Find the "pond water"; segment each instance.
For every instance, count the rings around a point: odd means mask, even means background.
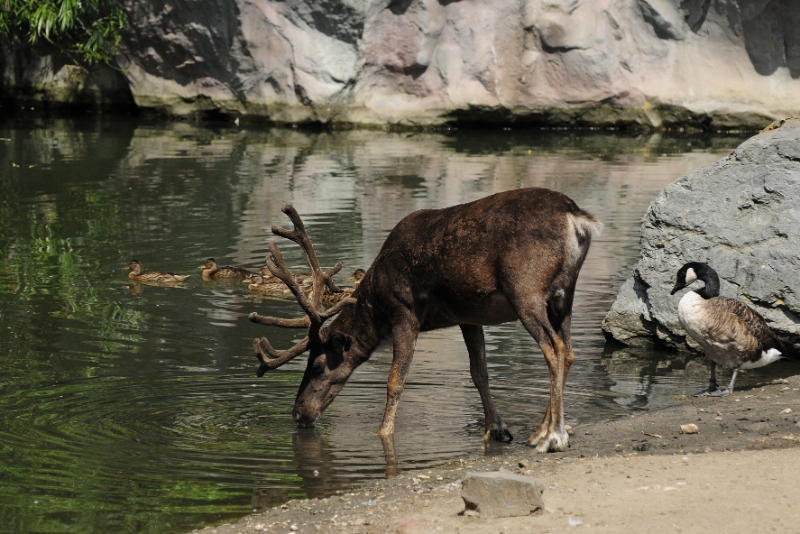
[[[256,326],[247,320],[247,313],[295,316],[297,303],[252,296],[245,285],[202,282],[197,267],[212,255],[222,263],[257,268],[264,263],[272,224],[290,225],[279,209],[290,201],[303,217],[323,266],[344,261],[344,273],[370,264],[393,225],[412,210],[449,206],[518,187],[543,186],[562,191],[605,223],[605,234],[593,244],[579,281],[572,328],[578,360],[570,373],[566,397],[567,421],[573,424],[601,420],[669,403],[674,395],[700,390],[708,378],[702,361],[674,353],[620,351],[606,345],[599,324],[637,258],[640,219],[661,188],[689,170],[717,160],[743,140],[735,137],[669,137],[596,132],[498,131],[419,133],[356,131],[311,133],[284,129],[249,130],[176,124],[157,125],[105,120],[0,123],[0,517],[1,532],[180,532],[230,519],[295,498],[325,496],[391,470],[423,468],[454,459],[518,447],[541,419],[548,397],[546,365],[536,345],[518,323],[487,328],[490,380],[496,404],[518,441],[483,449],[481,401],[470,379],[466,351],[458,328],[422,334],[398,413],[395,446],[397,466],[389,466],[377,430],[383,411],[391,345],[387,342],[354,375],[314,430],[296,430],[289,414],[304,366],[303,357],[257,380],[250,340],[266,333],[277,347],[288,347],[301,333]],[[135,286],[121,269],[134,257],[148,269],[194,274],[182,287]],[[304,260],[295,244],[280,243],[289,264],[301,268]],[[765,377],[768,371],[746,373],[740,383]]]

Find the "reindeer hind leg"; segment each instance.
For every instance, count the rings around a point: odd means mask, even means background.
[[[494,408],[489,389],[488,378],[488,370],[486,360],[484,335],[482,326],[461,324],[460,327],[468,350],[470,361],[470,371],[473,381],[481,396],[485,417],[485,432],[483,437],[484,441],[494,440],[499,441],[512,441],[513,437],[506,425]]]
[[[548,365],[550,388],[550,400],[540,427],[528,440],[528,444],[536,447],[537,452],[564,452],[569,446],[569,438],[564,426],[563,393],[569,357],[569,350],[567,345],[551,324],[546,301],[542,298],[529,294],[515,296],[510,299],[522,323],[540,347]]]

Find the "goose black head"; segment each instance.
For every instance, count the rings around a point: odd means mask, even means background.
[[[719,295],[719,278],[716,272],[711,267],[704,263],[694,262],[689,262],[682,266],[678,271],[675,285],[670,293],[672,295],[684,288],[686,288],[698,279],[705,282],[705,287],[696,292],[706,299],[714,297]]]

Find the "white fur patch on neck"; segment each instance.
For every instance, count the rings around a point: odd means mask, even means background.
[[[685,284],[688,285],[692,283],[697,280],[697,275],[693,268],[689,268],[686,272],[685,279]]]

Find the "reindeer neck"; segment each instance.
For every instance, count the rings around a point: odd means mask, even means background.
[[[347,307],[335,317],[333,321],[327,325],[328,332],[338,331],[350,336],[352,340],[351,352],[358,360],[357,366],[369,359],[372,353],[386,335],[381,325],[389,323],[379,320],[377,310],[361,301]]]

